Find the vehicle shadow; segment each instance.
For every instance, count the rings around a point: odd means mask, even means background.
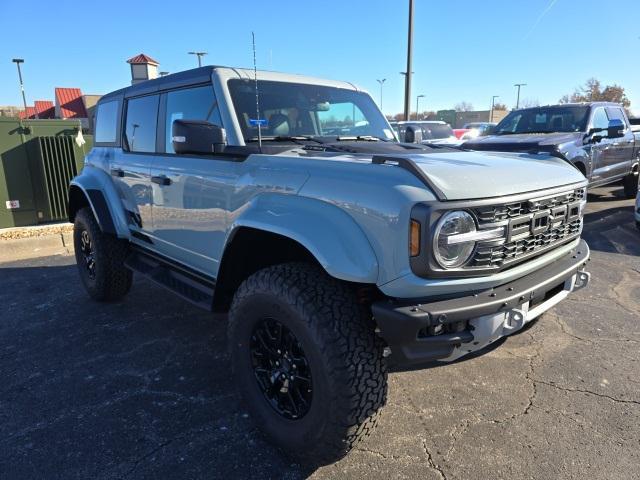
[[[0,368],[3,384],[0,396],[0,468],[6,478],[33,478],[35,472],[47,471],[52,478],[250,478],[305,478],[319,466],[297,464],[268,443],[256,428],[236,393],[226,346],[226,317],[201,311],[146,281],[136,280],[131,291],[123,301],[99,304],[88,298],[79,282],[75,265],[17,267],[0,265]]]

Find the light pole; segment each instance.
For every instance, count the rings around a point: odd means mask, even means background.
[[[383,84],[385,83],[386,79],[387,78],[382,78],[384,79],[376,79],[376,80],[380,85],[380,98],[379,105],[381,112],[382,110],[382,98]]]
[[[15,58],[11,60],[13,61],[12,62],[16,63],[19,77],[19,81],[23,102],[24,107],[25,115],[27,114],[27,105],[25,93],[21,72],[20,63],[24,63],[24,59],[19,58]],[[38,116],[37,111],[35,112],[36,118],[38,118]]]
[[[422,94],[416,96],[416,120],[419,120],[419,102],[420,98],[422,98],[426,96]]]
[[[404,110],[404,120],[410,120],[410,108],[411,86],[412,62],[412,50],[413,28],[413,15],[414,13],[413,0],[409,0],[408,30],[407,57],[407,65],[405,73],[405,87]]]
[[[500,97],[497,95],[493,95],[492,98],[490,114],[490,122],[493,122],[493,115],[494,111],[495,99]]]
[[[160,77],[163,77],[169,75],[170,72],[166,71],[160,71],[159,74]]]
[[[520,91],[520,90],[522,86],[526,86],[528,84],[522,83],[517,83],[519,84],[514,84],[515,87],[517,87],[517,96],[516,109],[520,108],[519,107]]]
[[[188,52],[188,54],[195,55],[197,56],[198,62],[198,66],[201,67],[202,65],[202,63],[201,58],[209,53],[202,51],[191,51],[193,52]]]

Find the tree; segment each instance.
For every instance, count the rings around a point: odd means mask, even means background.
[[[474,109],[473,105],[469,102],[463,101],[455,105],[454,109],[458,112],[464,112],[473,111]]]
[[[526,98],[528,99],[521,99],[520,102],[519,108],[527,108],[536,107],[540,106],[540,103],[538,99]]]
[[[574,93],[570,95],[568,94],[560,98],[559,103],[581,102],[598,101],[605,101],[619,103],[625,108],[629,107],[631,103],[627,97],[624,88],[616,84],[608,85],[603,88],[601,82],[595,78],[591,78],[586,81],[584,85],[575,89]]]
[[[497,102],[499,103],[495,103],[493,108],[495,112],[496,111],[507,111],[508,109],[506,105],[506,104]]]

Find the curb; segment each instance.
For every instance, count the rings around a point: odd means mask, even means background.
[[[63,231],[44,235],[12,239],[0,240],[0,263],[8,262],[55,255],[73,255],[73,231]]]

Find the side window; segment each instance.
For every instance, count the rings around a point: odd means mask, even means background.
[[[165,140],[165,153],[174,153],[172,142],[172,127],[173,121],[178,119],[201,120],[205,120],[217,125],[222,126],[219,109],[212,86],[208,85],[205,86],[167,92]]]
[[[125,128],[125,147],[132,152],[155,152],[156,148],[156,135],[159,95],[148,96],[130,99],[127,104],[127,108]]]
[[[96,121],[95,140],[96,143],[112,143],[116,142],[116,135],[118,119],[117,117],[119,104],[117,100],[101,103],[97,107]]]
[[[592,128],[600,129],[604,129],[608,128],[608,122],[609,120],[606,113],[604,108],[600,107],[595,110],[593,115],[591,124]]]
[[[624,113],[621,108],[617,107],[607,107],[607,112],[609,120],[610,119],[620,119],[626,127],[627,124]]]

